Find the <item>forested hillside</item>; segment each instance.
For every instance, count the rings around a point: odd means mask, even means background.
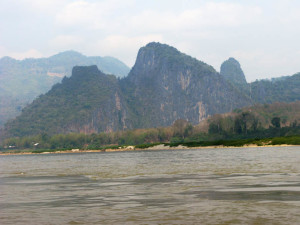
[[[290,76],[281,77],[280,79],[265,80],[261,80],[253,82],[249,84],[249,88],[251,97],[255,102],[263,103],[282,102],[291,102],[295,101],[300,100],[300,73]]]
[[[39,149],[48,149],[45,151],[60,149],[70,149],[74,148],[85,149],[94,149],[117,148],[124,145],[135,145],[139,148],[149,147],[158,143],[168,143],[174,146],[181,144],[191,147],[196,146],[219,145],[238,146],[250,143],[255,143],[260,145],[265,143],[278,144],[286,143],[295,144],[300,144],[300,101],[290,103],[280,103],[257,105],[236,110],[234,112],[223,114],[217,114],[202,121],[201,123],[194,126],[186,120],[180,119],[176,120],[171,126],[145,129],[140,129],[112,132],[105,132],[89,134],[81,133],[58,134],[50,135],[46,133],[42,133],[38,135],[20,138],[11,138],[7,139],[0,144],[0,149],[22,149],[26,148],[35,150],[39,153]],[[273,137],[287,137],[285,138],[277,138],[276,140],[268,139]]]
[[[230,84],[211,66],[207,64],[180,52],[176,49],[170,46],[158,43],[151,43],[139,50],[136,62],[128,77],[121,82],[123,90],[129,98],[128,103],[132,108],[136,109],[138,124],[134,127],[144,128],[148,127],[167,126],[171,125],[177,119],[185,119],[194,124],[198,123],[209,115],[220,113],[228,112],[236,108],[251,104],[250,98],[241,93]]]
[[[50,57],[46,58],[18,60],[8,57],[4,57],[0,59],[0,128],[8,119],[12,119],[21,113],[21,109],[24,107],[41,94],[43,94],[50,90],[53,85],[61,81],[64,76],[70,77],[71,75],[72,68],[77,65],[96,65],[103,71],[110,74],[114,74],[119,77],[123,77],[127,75],[130,69],[125,64],[114,58],[110,57],[87,57],[75,51],[66,51]]]
[[[8,123],[6,127],[14,136],[33,135],[39,133],[44,133],[53,134],[57,133],[80,132],[85,133],[98,132],[97,127],[102,127],[104,131],[110,131],[118,129],[123,129],[122,116],[119,112],[123,106],[122,96],[120,92],[117,78],[112,75],[106,75],[99,71],[96,66],[90,66],[88,67],[74,67],[72,77],[63,79],[61,84],[57,84],[46,94],[39,97],[29,106],[24,108],[22,115],[13,121]]]
[[[245,76],[240,65],[238,61],[233,58],[230,58],[224,62],[221,66],[220,73],[227,81],[235,86],[235,87],[246,95],[249,96],[254,103],[263,103],[286,102],[291,102],[295,101],[300,100],[300,73],[295,74],[291,76],[285,76],[277,78],[269,79],[258,80],[254,82],[248,83],[246,81]]]
[[[21,115],[6,125],[5,132],[7,136],[20,136],[35,135],[43,133],[50,134],[77,132],[86,133],[93,133],[142,128],[150,128],[171,126],[177,119],[183,119],[194,125],[199,123],[206,118],[213,115],[230,112],[236,109],[260,103],[285,102],[292,102],[300,99],[299,80],[300,74],[289,77],[267,81],[263,80],[247,84],[244,73],[238,61],[232,58],[223,63],[220,74],[210,65],[182,53],[175,48],[167,45],[153,42],[140,49],[134,66],[126,78],[119,79],[111,75],[106,75],[98,70],[97,66],[84,67],[86,66],[74,67],[72,76],[63,80],[61,84],[56,85],[47,93],[39,97],[31,104],[25,107]],[[256,115],[243,114],[239,122],[234,120],[226,119],[226,126],[222,127],[218,125],[217,132],[228,131],[244,133],[250,126],[253,132],[269,123],[269,121],[264,121]],[[286,119],[283,115],[280,122],[283,126],[286,123]],[[217,130],[211,126],[211,131]],[[243,120],[248,122],[242,125]]]
[[[182,53],[170,46],[157,43],[151,43],[139,50],[135,65],[127,77],[120,80],[103,74],[96,67],[75,67],[72,76],[66,79],[60,84],[53,87],[51,91],[35,100],[32,104],[25,108],[22,114],[13,121],[8,123],[6,127],[7,133],[12,136],[21,136],[37,134],[44,132],[51,134],[58,133],[79,132],[85,132],[89,133],[96,132],[122,130],[132,128],[146,128],[171,125],[178,119],[186,119],[195,125],[211,114],[227,112],[237,108],[251,104],[250,98],[240,92],[230,84],[210,66]]]

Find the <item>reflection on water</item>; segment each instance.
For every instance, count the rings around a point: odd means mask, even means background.
[[[300,147],[277,147],[275,148],[249,148],[219,149],[146,151],[102,153],[1,156],[0,161],[0,224],[180,224],[300,224]]]

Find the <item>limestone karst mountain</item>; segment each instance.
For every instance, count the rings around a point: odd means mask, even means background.
[[[120,80],[111,75],[106,75],[99,71],[96,66],[84,67],[74,67],[72,77],[63,79],[62,84],[57,84],[47,93],[41,96],[23,110],[22,114],[13,121],[6,124],[6,130],[10,135],[17,136],[29,135],[42,133],[93,132],[119,130],[131,128],[145,128],[171,125],[176,120],[182,118],[195,124],[212,114],[227,112],[237,108],[251,104],[251,100],[245,95],[240,94],[236,88],[231,84],[212,67],[180,52],[176,49],[170,46],[158,43],[150,43],[140,49],[134,66],[127,77]]]
[[[85,66],[92,65],[96,65],[103,71],[110,74],[114,74],[119,77],[123,77],[127,75],[130,69],[122,62],[112,57],[98,57],[100,56],[89,57],[85,56],[80,53],[73,51],[66,51],[47,58],[18,60],[8,57],[0,58],[0,127],[9,119],[11,119],[20,114],[22,108],[38,96],[45,93],[50,90],[53,85],[61,81],[64,76],[71,77],[72,68],[77,65]]]
[[[72,77],[64,78],[61,83],[54,85],[49,92],[39,97],[31,104],[24,108],[21,115],[6,124],[5,133],[9,136],[22,136],[46,133],[50,134],[76,132],[91,133],[141,128],[169,126],[179,119],[184,119],[195,125],[210,115],[229,112],[235,109],[259,103],[282,101],[290,102],[300,100],[300,74],[267,81],[265,80],[247,83],[240,65],[236,60],[231,58],[222,64],[221,75],[211,66],[187,55],[168,45],[153,42],[146,45],[139,50],[135,64],[127,76],[118,80],[116,76],[104,74],[95,66],[77,66],[73,68]]]
[[[227,60],[223,62],[220,69],[220,74],[225,77],[224,78],[230,82],[231,82],[236,85],[243,86],[247,85],[247,83],[243,70],[242,70],[239,62],[235,59],[231,57]]]
[[[284,76],[277,78],[258,80],[247,84],[244,73],[241,68],[240,64],[237,60],[233,58],[228,58],[221,66],[220,74],[230,83],[234,85],[240,92],[250,97],[253,102],[260,103],[288,102],[300,100],[300,73],[295,74],[291,76]]]

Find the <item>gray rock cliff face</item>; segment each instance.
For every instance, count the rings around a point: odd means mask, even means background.
[[[50,91],[34,100],[31,104],[23,109],[21,115],[6,124],[5,129],[7,134],[11,136],[15,136],[34,135],[42,133],[46,133],[50,134],[75,132],[86,133],[95,133],[105,131],[121,130],[127,128],[126,116],[127,109],[120,88],[118,80],[114,75],[107,75],[98,70],[97,66],[74,66],[71,78],[65,77],[61,83],[54,85]]]
[[[221,64],[220,74],[227,80],[239,86],[243,86],[247,85],[247,82],[243,71],[241,68],[240,64],[237,60],[233,58],[230,58]]]
[[[300,72],[291,76],[286,76],[269,80],[261,80],[253,82],[249,84],[251,92],[250,93],[252,99],[256,102],[262,103],[285,102],[291,102],[300,100]]]
[[[136,128],[145,128],[171,125],[178,119],[185,119],[194,124],[198,123],[210,115],[218,113],[224,113],[251,104],[250,99],[242,94],[212,67],[196,59],[182,53],[170,46],[158,43],[150,43],[139,50],[136,62],[128,76],[119,80],[115,76],[102,74],[96,66],[82,67],[74,67],[71,78],[64,78],[61,84],[56,85],[46,94],[41,96],[23,110],[22,114],[15,120],[7,124],[6,128],[12,135],[17,136],[37,134],[46,131],[50,133],[91,132],[113,131]]]
[[[88,133],[109,132],[117,130],[123,130],[131,127],[126,121],[128,109],[121,92],[118,80],[112,75],[107,75],[98,70],[97,66],[84,67],[78,66],[73,68],[72,78],[68,80],[76,80],[77,84],[70,84],[70,86],[75,88],[82,85],[87,82],[86,86],[80,89],[81,90],[90,89],[85,93],[78,93],[78,95],[84,95],[86,99],[78,98],[78,104],[84,104],[89,101],[87,108],[88,113],[82,116],[78,115],[74,120],[69,122],[67,128],[63,133],[70,132],[84,132]]]
[[[111,57],[100,57],[98,56],[88,57],[74,51],[66,51],[47,58],[16,60],[9,57],[4,57],[0,59],[0,89],[4,90],[0,94],[0,128],[8,119],[12,119],[21,113],[21,109],[33,101],[36,97],[49,91],[53,85],[60,82],[64,76],[70,77],[74,66],[83,66],[96,65],[104,72],[121,77],[127,76],[130,70],[123,62]]]
[[[170,46],[157,43],[151,43],[139,50],[136,62],[127,79],[127,85],[134,87],[134,91],[131,93],[136,100],[140,105],[137,113],[140,121],[137,125],[142,127],[165,126],[171,125],[174,121],[181,118],[185,119],[194,124],[198,123],[203,119],[212,114],[227,112],[242,106],[248,105],[252,102],[247,97],[239,95],[234,87],[230,84],[218,73],[210,66],[196,59],[182,53]]]
[[[233,58],[230,58],[221,65],[221,69],[220,74],[239,91],[241,95],[245,95],[249,97],[254,103],[263,103],[286,102],[291,102],[296,101],[300,99],[300,73],[295,74],[291,76],[284,76],[277,78],[259,80],[249,83],[246,82],[245,76],[242,70],[239,62]]]

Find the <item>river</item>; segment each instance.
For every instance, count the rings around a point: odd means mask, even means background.
[[[11,155],[0,156],[0,224],[254,224],[300,224],[300,146],[288,147],[228,148],[197,149],[187,150],[164,150],[88,153],[54,154]]]

